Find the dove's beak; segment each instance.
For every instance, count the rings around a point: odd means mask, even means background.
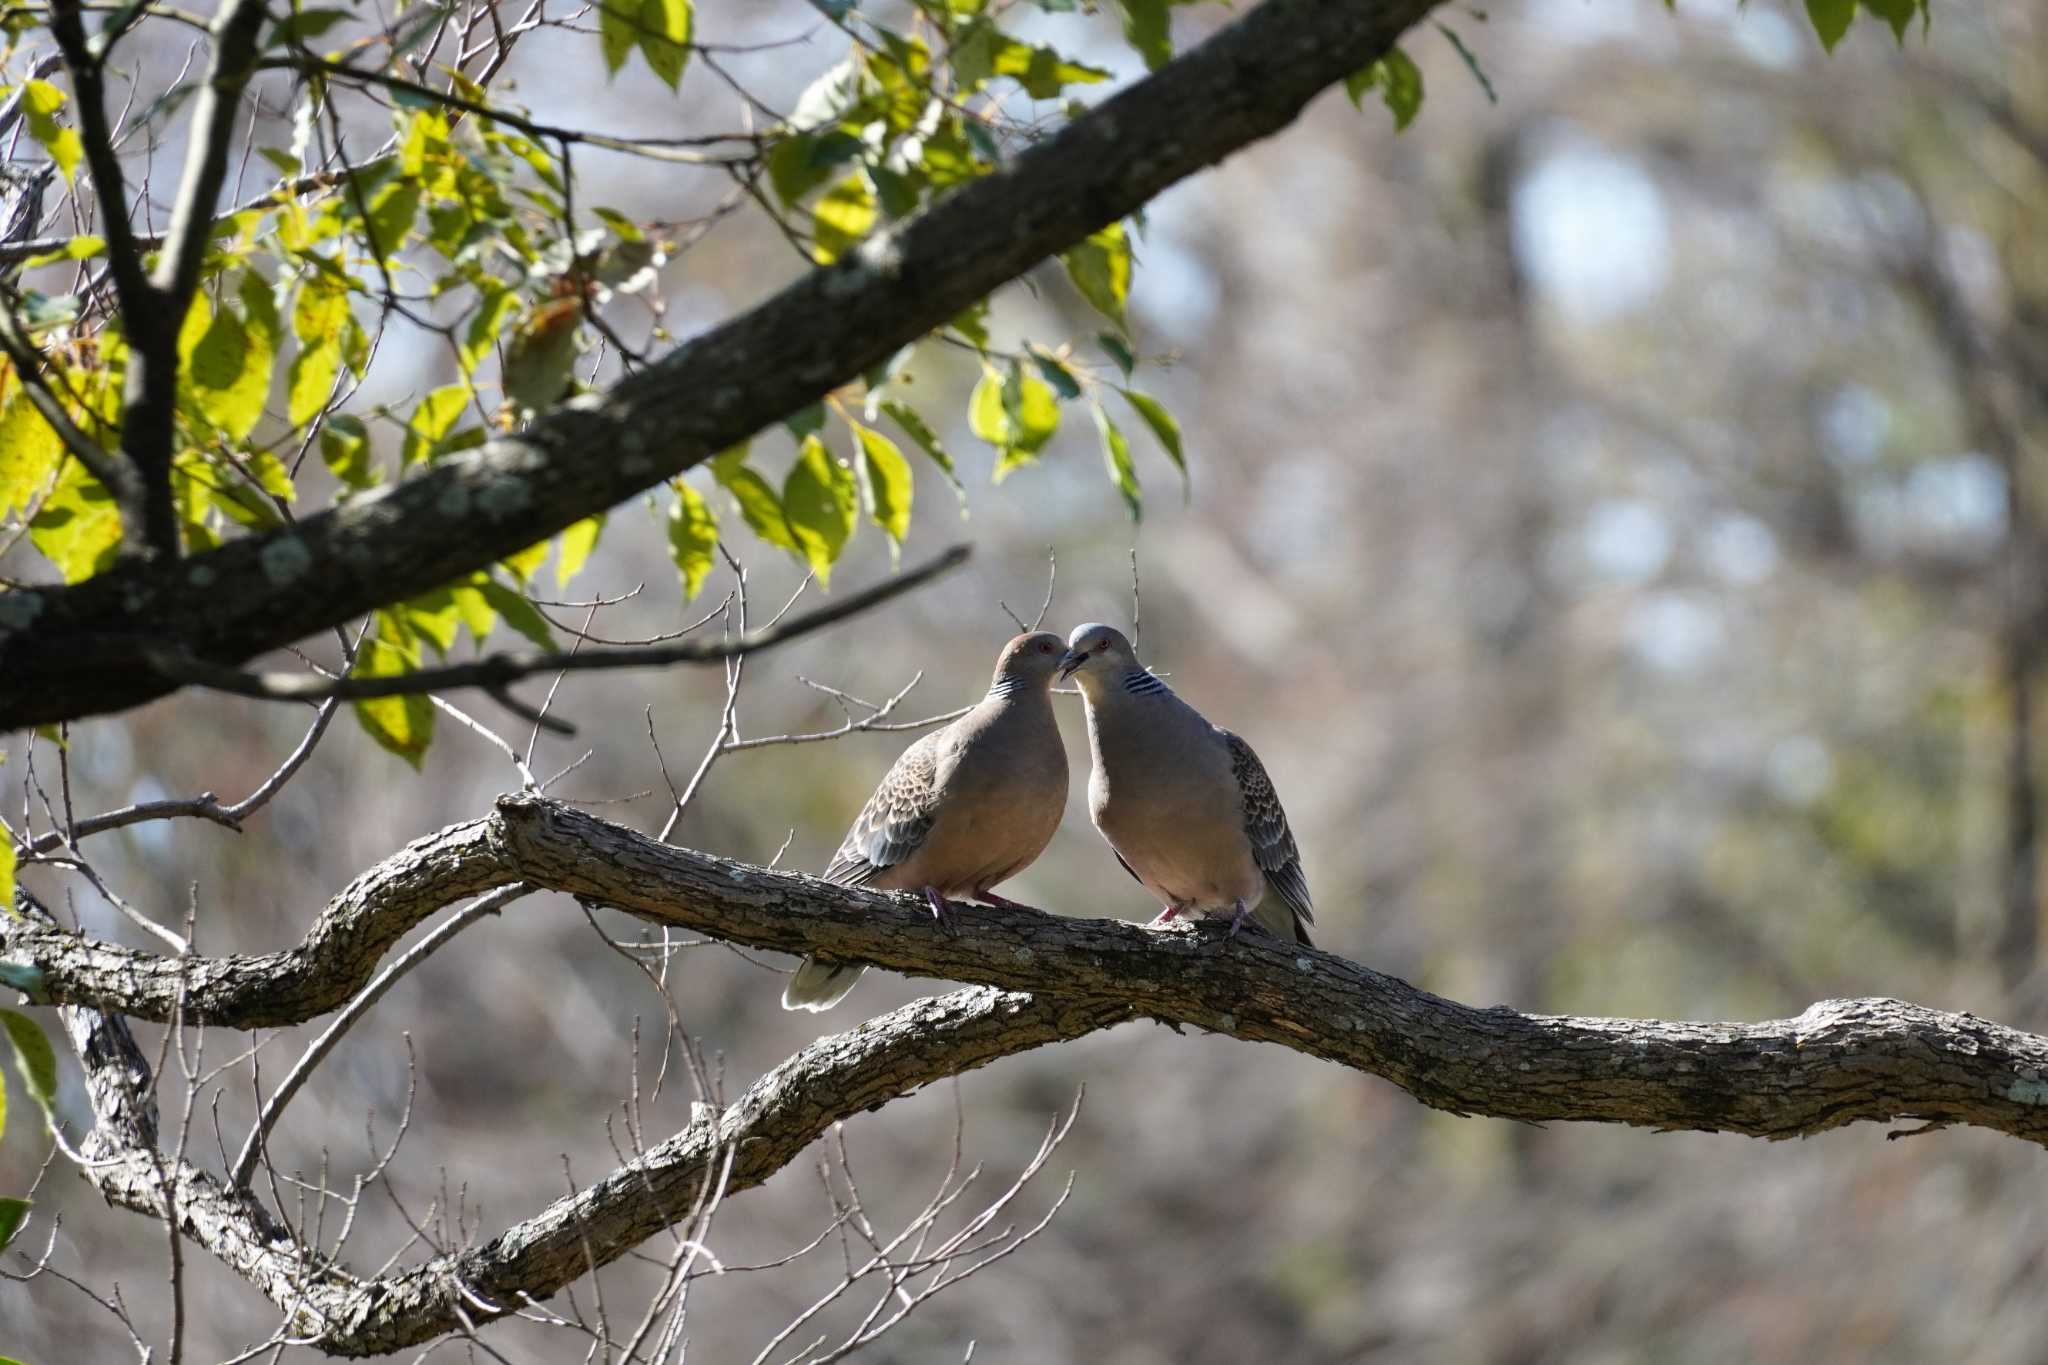
[[[1087,654],[1069,648],[1060,658],[1057,668],[1059,680],[1065,681],[1086,662]]]

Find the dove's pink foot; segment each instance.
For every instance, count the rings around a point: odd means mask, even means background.
[[[1168,903],[1153,920],[1148,923],[1148,927],[1158,927],[1172,923],[1178,916],[1184,912],[1185,907]]]
[[[943,930],[949,934],[957,933],[951,903],[932,886],[925,886],[922,891],[936,921]]]
[[[1235,939],[1248,924],[1252,924],[1256,927],[1252,910],[1242,899],[1235,902],[1235,909],[1226,939]]]

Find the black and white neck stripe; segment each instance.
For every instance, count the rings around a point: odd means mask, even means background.
[[[1025,691],[1029,683],[1023,677],[1004,675],[996,678],[992,683],[987,696],[990,700],[1007,697]]]
[[[1140,668],[1133,668],[1124,674],[1121,681],[1122,690],[1130,696],[1149,696],[1162,694],[1170,691],[1166,683],[1158,677]]]

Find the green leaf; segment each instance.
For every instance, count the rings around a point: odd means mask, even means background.
[[[1896,41],[1902,46],[1907,31],[1914,17],[1922,12],[1924,0],[1862,0],[1863,7],[1886,22],[1892,29]]]
[[[1079,398],[1082,393],[1080,382],[1071,369],[1057,357],[1041,349],[1034,348],[1031,354],[1035,365],[1041,375],[1052,387],[1062,400]]]
[[[704,498],[685,480],[678,478],[671,481],[676,496],[667,517],[667,536],[671,558],[680,576],[686,601],[694,599],[714,566],[718,535],[716,516]]]
[[[969,408],[969,423],[972,434],[989,444],[1001,447],[1009,442],[1009,422],[1003,406],[1003,377],[993,366],[984,365],[983,375],[970,395]]]
[[[358,490],[374,487],[379,479],[371,461],[367,430],[360,419],[352,415],[340,414],[329,418],[322,426],[319,440],[322,458],[332,473],[347,486]]]
[[[832,458],[816,434],[804,438],[796,463],[784,481],[782,504],[786,520],[802,554],[823,587],[828,588],[832,566],[854,531],[858,514],[858,492],[855,474],[845,462]]]
[[[429,698],[421,693],[358,700],[352,704],[358,722],[377,744],[419,769],[433,736],[435,713]],[[388,608],[377,612],[375,632],[363,642],[351,676],[364,677],[398,676],[415,670],[419,662],[418,645],[409,630]]]
[[[1110,73],[1104,69],[1069,61],[1051,47],[1033,47],[1014,40],[1004,39],[998,43],[992,62],[995,74],[1013,77],[1033,99],[1056,99],[1067,85],[1100,83],[1110,78]]]
[[[1127,380],[1132,376],[1136,362],[1135,358],[1129,347],[1122,339],[1111,333],[1103,332],[1097,334],[1097,342],[1117,366]]]
[[[330,9],[304,9],[285,17],[272,29],[268,45],[273,47],[305,43],[318,37],[337,24],[352,17],[351,10]]]
[[[526,410],[539,411],[561,401],[573,383],[573,367],[579,353],[579,334],[583,315],[581,302],[574,298],[554,299],[535,308],[515,329],[506,353],[501,378],[507,399]]]
[[[47,1128],[54,1130],[58,1085],[56,1058],[53,1046],[37,1021],[14,1009],[0,1009],[0,1022],[12,1045],[14,1064],[28,1094],[42,1110]]]
[[[1119,387],[1118,391],[1147,425],[1185,479],[1187,474],[1180,431],[1174,418],[1158,400],[1137,390]]]
[[[849,423],[857,439],[863,500],[870,519],[899,546],[907,534],[911,520],[914,480],[908,461],[897,446],[878,431],[858,423]]]
[[[1139,483],[1126,439],[1100,404],[1094,404],[1093,414],[1103,445],[1105,469],[1122,496],[1134,524],[1141,519],[1142,505]]]
[[[520,300],[516,292],[492,280],[485,286],[482,300],[465,331],[458,358],[464,376],[471,375],[479,364],[495,347],[508,319],[517,308]]]
[[[474,641],[480,643],[488,636],[498,620],[497,614],[483,594],[480,585],[489,581],[487,574],[479,572],[468,581],[455,587],[453,593],[456,606],[465,627],[469,630]]]
[[[202,417],[236,443],[246,438],[260,419],[270,388],[281,326],[268,285],[257,274],[244,273],[239,290],[243,316],[225,306],[211,316],[189,352],[189,383],[194,404]],[[193,311],[196,315],[203,305],[195,298]],[[182,334],[191,333],[190,317]]]
[[[468,385],[458,383],[437,388],[426,395],[417,406],[408,423],[402,450],[402,463],[407,466],[430,461],[442,452],[442,443],[469,403],[471,391]]]
[[[1003,388],[1004,411],[1009,424],[1009,444],[1023,451],[1034,453],[1045,445],[1057,429],[1059,418],[1058,400],[1051,387],[1042,381],[1023,372],[1021,367],[1013,362]]]
[[[0,1197],[0,1250],[4,1250],[14,1239],[32,1206],[30,1201],[15,1197]],[[4,1102],[0,1102],[0,1119],[4,1119]]]
[[[1825,49],[1831,53],[1846,32],[1853,18],[1857,0],[1805,0],[1808,16]]]
[[[1365,94],[1377,88],[1392,115],[1396,131],[1405,130],[1421,107],[1424,95],[1422,74],[1413,61],[1398,47],[1390,47],[1383,57],[1345,80],[1345,91],[1355,106],[1361,106]]]
[[[956,473],[952,459],[941,443],[937,435],[923,417],[906,404],[896,401],[884,401],[880,409],[901,427],[927,456],[939,467],[964,504],[965,500],[964,488]]]
[[[616,75],[639,42],[639,5],[633,0],[601,0],[599,7],[599,32],[602,51],[608,75]]]
[[[642,0],[639,19],[641,51],[648,65],[662,81],[672,89],[677,88],[688,57],[692,25],[692,0]]]
[[[865,144],[852,134],[836,127],[815,132],[794,134],[777,141],[768,153],[769,177],[778,197],[785,207],[790,207],[828,179],[836,168],[858,157],[865,149]]]
[[[292,313],[293,334],[303,345],[312,346],[336,341],[351,311],[347,287],[334,275],[317,270],[308,274],[295,297]]]
[[[541,540],[503,559],[499,562],[514,574],[515,578],[522,587],[529,583],[533,575],[546,559],[551,547],[551,541]]]
[[[1132,258],[1126,231],[1120,222],[1097,232],[1063,254],[1061,259],[1071,280],[1091,306],[1122,328],[1132,271]]]
[[[32,268],[54,264],[68,260],[73,261],[87,259],[97,256],[104,250],[105,242],[102,237],[91,235],[81,235],[73,238],[62,248],[32,256],[22,263],[24,268]]]
[[[576,522],[561,533],[556,572],[557,587],[565,587],[583,568],[596,544],[605,522],[604,514],[599,513]]]
[[[311,346],[300,346],[290,365],[288,375],[287,418],[294,428],[304,427],[318,415],[334,392],[333,385],[341,363],[341,349],[338,336]]]
[[[61,89],[44,80],[32,79],[21,87],[23,108],[31,137],[43,147],[69,183],[84,153],[82,141],[77,130],[58,124],[55,115],[68,99]]]
[[[29,506],[56,470],[65,453],[61,439],[36,408],[18,383],[0,411],[0,518]]]
[[[1171,59],[1172,53],[1169,33],[1169,0],[1115,0],[1115,7],[1120,15],[1126,39],[1142,58],[1149,70],[1157,70]]]
[[[117,507],[108,491],[75,460],[67,460],[52,493],[46,498],[30,523],[30,537],[40,552],[56,566],[66,582],[77,582],[111,566],[121,541],[121,524]]]
[[[731,452],[712,461],[713,477],[733,498],[750,530],[764,542],[800,555],[804,552],[791,530],[780,499],[765,479],[742,463],[745,451],[743,447],[735,457]]]
[[[542,650],[553,650],[555,644],[548,622],[525,596],[489,579],[483,579],[474,586],[505,622]]]
[[[377,252],[388,258],[401,248],[412,230],[422,197],[422,186],[417,179],[408,177],[395,180],[378,191],[370,200],[370,208],[366,228]]]
[[[14,907],[17,859],[12,832],[4,821],[0,821],[0,915],[12,915]]]
[[[444,587],[405,602],[399,607],[409,628],[432,644],[438,653],[445,657],[447,650],[452,646],[461,627],[461,614],[452,589]]]
[[[832,262],[865,236],[872,228],[878,216],[878,209],[873,195],[862,178],[856,175],[841,180],[823,195],[813,207],[813,256],[821,264]]]

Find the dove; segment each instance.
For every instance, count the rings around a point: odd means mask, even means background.
[[[1236,734],[1215,725],[1140,664],[1126,636],[1105,624],[1085,624],[1073,630],[1058,675],[1076,679],[1084,700],[1092,762],[1088,801],[1093,821],[1127,871],[1166,904],[1155,925],[1185,914],[1230,917],[1233,938],[1249,921],[1282,939],[1309,944],[1313,909],[1296,844],[1272,784],[1254,750]]]
[[[988,694],[963,716],[912,744],[896,761],[861,811],[824,874],[827,881],[877,890],[920,890],[941,924],[950,926],[952,896],[1004,907],[1017,906],[991,889],[1027,867],[1043,852],[1061,821],[1068,789],[1068,765],[1051,702],[1052,681],[1065,646],[1057,634],[1035,631],[1010,639],[999,656]],[[808,955],[788,983],[781,1001],[786,1009],[824,1010],[845,997],[865,967]]]

